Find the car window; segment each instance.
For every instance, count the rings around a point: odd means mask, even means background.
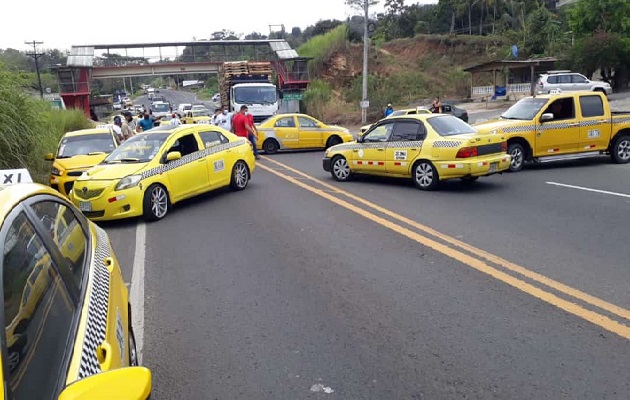
[[[591,95],[589,96],[580,96],[579,100],[582,114],[583,117],[589,117],[604,116],[604,108],[602,98],[599,96]]]
[[[206,149],[218,145],[228,143],[229,141],[225,136],[220,133],[216,131],[207,131],[201,132],[199,134]]]
[[[415,110],[411,110],[413,111],[409,111],[408,114],[408,115],[412,115],[417,114],[417,111]]]
[[[198,143],[194,135],[192,134],[188,134],[183,136],[176,140],[167,153],[176,151],[181,153],[182,157],[186,155],[191,154],[199,150]]]
[[[53,264],[50,254],[24,214],[19,214],[7,228],[2,261],[4,306],[5,336],[7,347],[7,363],[8,377],[7,382],[15,400],[54,398],[59,381],[64,379],[67,368],[64,361],[71,333],[75,307]],[[34,253],[29,254],[25,245],[29,240]]]
[[[170,134],[168,133],[156,133],[137,135],[127,140],[107,157],[103,162],[104,164],[126,162],[124,163],[135,162],[147,162],[153,159]]]
[[[81,285],[85,268],[85,264],[88,252],[88,239],[84,231],[78,218],[71,209],[60,203],[51,201],[43,201],[33,204],[32,207],[39,219],[51,219],[55,222],[49,232],[58,250],[66,263],[59,267],[68,270],[71,281],[66,284],[73,285],[77,292],[81,292]]]
[[[550,84],[556,84],[558,83],[558,79],[557,76],[550,76],[547,78],[547,82]]]
[[[364,142],[384,142],[388,141],[394,125],[394,123],[386,123],[377,126],[373,129],[368,132],[364,137]]]
[[[275,126],[276,127],[295,127],[295,122],[293,117],[284,117],[286,118],[281,118],[276,121]]]
[[[451,106],[449,105],[443,105],[442,107],[442,111],[445,112],[451,112],[452,110]]]
[[[571,76],[569,75],[558,75],[557,78],[559,84],[566,84],[571,83]]]
[[[571,119],[575,118],[575,110],[573,97],[569,97],[567,98],[561,98],[554,101],[545,109],[544,113],[552,113],[554,116],[553,120],[560,120]]]
[[[298,122],[300,127],[305,128],[317,128],[318,126],[317,122],[309,118],[303,117],[298,117]]]
[[[464,134],[476,133],[475,129],[467,123],[456,117],[448,115],[449,116],[443,115],[445,116],[438,116],[426,119],[427,121],[432,128],[441,136],[451,136],[455,135]]]
[[[68,158],[80,155],[87,155],[93,153],[111,153],[115,148],[115,143],[111,133],[104,133],[100,134],[84,135],[66,137],[62,138],[57,153],[57,158]]]
[[[572,78],[572,83],[585,83],[587,82],[586,78],[578,74],[575,74],[571,76]]]
[[[421,122],[409,121],[402,121],[400,122],[396,122],[393,129],[391,139],[390,141],[394,142],[401,141],[415,141],[424,139],[425,135],[424,127]]]

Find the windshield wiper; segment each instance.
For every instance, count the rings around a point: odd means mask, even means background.
[[[137,158],[123,158],[119,160],[122,162],[128,162],[132,163],[134,162],[138,162],[141,160]]]
[[[88,156],[99,155],[108,154],[105,152],[100,151],[96,151],[94,152],[90,152],[87,154]]]
[[[501,116],[502,119],[513,120],[529,120],[527,119],[520,118],[514,117],[506,117],[502,115]]]

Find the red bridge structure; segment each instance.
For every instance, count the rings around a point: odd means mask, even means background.
[[[294,49],[283,39],[272,40],[202,40],[187,42],[146,43],[126,44],[105,44],[72,46],[66,65],[55,68],[59,84],[59,92],[67,107],[81,109],[90,117],[90,106],[91,84],[93,79],[121,78],[146,76],[198,74],[203,73],[220,73],[224,62],[229,61],[270,61],[277,76],[278,88],[285,99],[299,100],[308,86],[310,79],[308,68],[309,57],[300,57]],[[163,57],[163,53],[174,50],[174,57]],[[129,56],[130,52],[136,54]]]

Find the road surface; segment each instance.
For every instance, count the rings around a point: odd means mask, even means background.
[[[439,192],[420,192],[408,181],[364,177],[344,184],[335,182],[321,167],[322,152],[279,153],[262,159],[248,188],[242,192],[219,191],[177,205],[165,220],[144,225],[144,320],[143,361],[153,372],[155,399],[320,399],[467,399],[623,399],[630,393],[630,319],[628,223],[630,200],[630,165],[612,165],[607,157],[530,167],[521,172],[482,178],[472,186],[448,181]],[[138,220],[103,224],[110,234],[129,283],[133,274]]]

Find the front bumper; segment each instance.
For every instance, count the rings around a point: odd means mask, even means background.
[[[106,186],[96,183],[93,181],[85,185],[78,182],[68,198],[82,211],[85,216],[94,221],[115,220],[139,216],[143,214],[144,185],[141,184],[131,188],[118,191],[114,190],[115,185],[117,181]],[[92,196],[86,196],[76,192],[86,187],[88,193],[96,193]]]
[[[72,189],[75,182],[78,178],[78,176],[69,176],[65,174],[60,176],[50,174],[50,186],[68,198],[70,192]]]
[[[436,168],[441,180],[468,177],[476,177],[487,176],[506,171],[510,167],[511,156],[507,154],[496,154],[487,156],[477,157],[470,159],[460,159],[453,161],[433,162]]]
[[[329,172],[331,172],[332,168],[332,162],[331,158],[323,158],[322,163],[324,171]]]

